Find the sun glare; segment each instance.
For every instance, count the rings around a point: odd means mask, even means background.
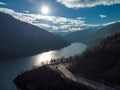
[[[36,60],[35,65],[41,65],[42,63],[46,64],[50,64],[49,63],[52,57],[51,53],[46,52],[42,54],[36,56]]]
[[[49,12],[49,8],[46,6],[44,6],[41,8],[41,12],[44,14],[48,14]]]
[[[57,55],[58,57],[58,52],[56,51],[47,51],[49,52],[45,52],[41,54],[39,54],[35,56],[34,56],[33,60],[34,58],[34,65],[37,66],[35,65],[40,66],[44,63],[45,64],[49,64],[52,58],[53,59],[57,59],[58,58]]]

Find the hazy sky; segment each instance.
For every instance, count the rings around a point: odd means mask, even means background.
[[[103,25],[108,25],[108,24],[116,22],[120,20],[120,0],[0,0],[0,11],[3,12],[7,13],[22,21],[30,23],[43,28],[49,31],[72,31],[81,30],[89,27],[93,27]],[[45,15],[41,12],[41,9],[44,5],[45,6],[49,9],[49,13]]]

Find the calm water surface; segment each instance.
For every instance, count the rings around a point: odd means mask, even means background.
[[[71,45],[59,50],[51,50],[53,51],[44,52],[40,54],[33,56],[20,59],[14,60],[10,60],[4,61],[0,60],[1,61],[0,64],[0,90],[17,90],[15,86],[12,81],[16,76],[26,70],[28,70],[32,68],[33,66],[37,65],[41,65],[41,62],[48,62],[52,59],[58,59],[56,58],[66,57],[66,58],[70,56],[73,56],[77,54],[81,54],[82,52],[86,50],[87,46],[85,44],[79,43],[75,43],[71,44]]]

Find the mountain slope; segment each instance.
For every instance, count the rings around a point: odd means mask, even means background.
[[[118,23],[111,24],[107,26],[103,27],[100,27],[92,28],[84,30],[74,32],[69,34],[65,36],[66,39],[73,42],[81,42],[86,44],[90,46],[94,46],[100,43],[100,41],[107,37],[108,36],[115,34],[115,33],[120,31],[120,22],[116,22]]]
[[[95,28],[91,28],[83,30],[73,32],[65,36],[66,39],[73,42],[78,42],[87,43],[87,42],[93,34],[97,32],[100,28],[101,27],[97,27]]]
[[[116,85],[120,85],[120,76],[119,78],[120,74],[120,33],[116,33],[115,35],[107,37],[107,38],[102,41],[101,42],[100,44],[93,48],[88,49],[88,50],[81,55],[79,56],[75,56],[71,68],[72,71],[77,73],[81,73],[93,78],[96,78],[102,81],[102,82],[107,81],[111,83]]]
[[[53,33],[61,36],[65,36],[71,33],[72,32],[62,32],[58,31],[60,32],[53,32]]]
[[[102,40],[106,37],[112,35],[113,35],[118,32],[120,32],[120,22],[116,22],[118,23],[111,24],[107,26],[106,26],[98,31],[90,38],[88,43],[91,45],[98,44],[99,44],[101,40]]]
[[[53,49],[59,49],[68,45],[70,43],[60,37],[57,36],[53,34],[48,32],[45,30],[40,28],[24,22],[22,22],[16,19],[9,15],[4,13],[0,13],[0,58],[3,57],[1,58],[19,57],[24,56],[31,55],[39,53],[43,51],[45,51]]]

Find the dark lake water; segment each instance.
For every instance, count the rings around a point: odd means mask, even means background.
[[[81,54],[82,52],[86,50],[87,46],[85,44],[79,43],[75,43],[71,44],[71,45],[59,50],[54,50],[46,52],[44,52],[40,54],[33,56],[20,59],[14,60],[10,60],[4,61],[0,60],[1,61],[0,64],[0,90],[17,90],[15,86],[12,81],[16,76],[26,70],[28,70],[32,68],[32,67],[37,65],[40,66],[42,62],[49,62],[52,58],[55,59],[63,57],[67,57],[66,58],[70,56],[73,56],[77,54]]]

